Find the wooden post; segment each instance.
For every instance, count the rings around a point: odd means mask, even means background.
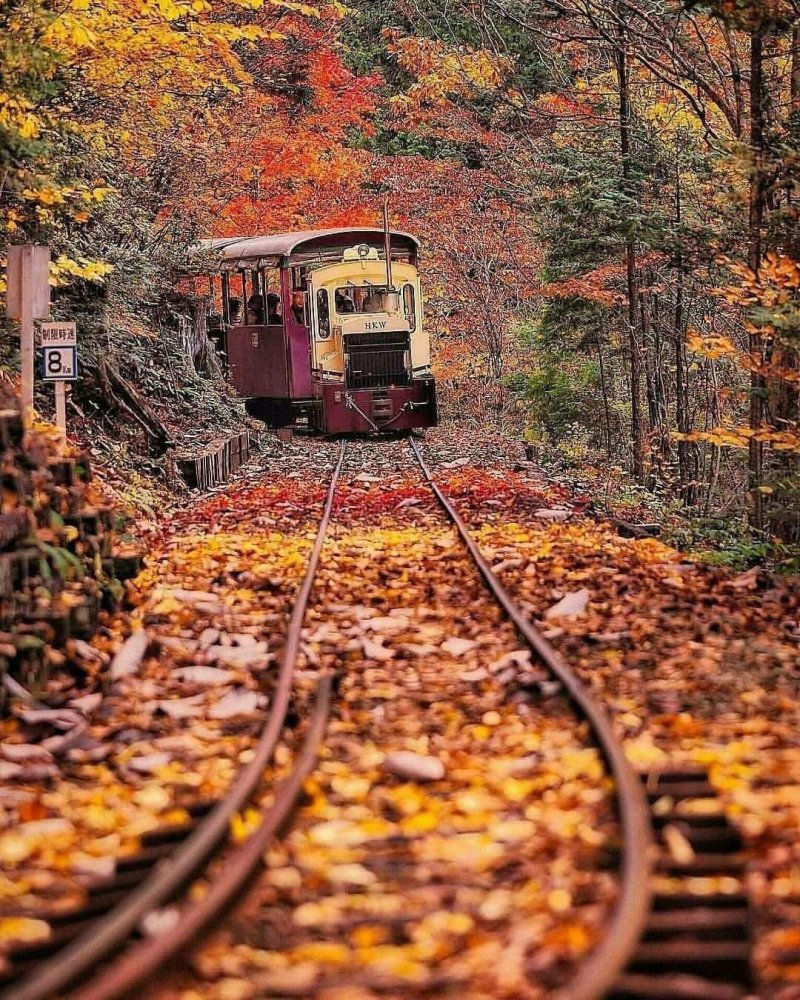
[[[6,316],[19,322],[21,355],[21,398],[24,422],[29,425],[32,418],[34,375],[34,320],[48,318],[50,309],[49,278],[50,248],[46,246],[26,245],[8,247],[7,282],[8,283]]]
[[[65,390],[66,386],[64,381],[55,381],[55,416],[56,424],[63,434],[66,435],[66,397]]]

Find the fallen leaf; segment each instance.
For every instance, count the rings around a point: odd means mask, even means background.
[[[690,842],[679,828],[673,824],[666,824],[662,832],[662,837],[673,860],[679,864],[690,864],[695,858],[695,852]]]
[[[52,754],[47,750],[39,745],[19,743],[20,744],[8,743],[0,745],[0,755],[9,761],[16,763],[26,763],[34,761],[41,762],[48,762],[52,761]]]
[[[140,929],[146,937],[157,937],[168,933],[180,922],[180,910],[176,907],[168,907],[168,908],[150,911],[140,921]]]
[[[235,675],[230,671],[203,665],[186,666],[173,669],[172,676],[187,682],[202,685],[215,686],[227,684],[235,679]]]
[[[443,642],[440,648],[452,656],[457,658],[476,648],[478,644],[476,641],[456,637],[452,637]]]
[[[46,941],[51,936],[51,929],[49,924],[42,920],[25,917],[0,917],[0,941],[7,944],[12,942],[30,944]]]
[[[188,718],[195,718],[205,713],[203,707],[206,697],[205,693],[184,698],[165,700],[160,701],[156,704],[162,712],[171,718],[177,719]]]
[[[372,641],[366,637],[362,637],[361,643],[364,654],[366,658],[382,662],[392,659],[395,655],[393,650],[387,649],[380,643]]]
[[[137,630],[129,636],[113,658],[109,671],[111,680],[118,680],[124,677],[137,673],[139,669],[150,642],[147,632],[143,630]]]
[[[127,767],[139,773],[151,773],[167,765],[172,759],[170,754],[166,753],[154,753],[133,758],[127,763]]]
[[[566,594],[562,599],[545,611],[544,617],[549,620],[555,618],[581,615],[584,612],[588,603],[590,596],[589,589],[583,589]]]
[[[445,766],[438,758],[426,756],[408,751],[397,751],[388,754],[383,763],[384,770],[399,777],[417,781],[436,781],[442,779],[445,774]]]
[[[259,709],[259,697],[256,692],[243,689],[236,689],[229,692],[211,707],[208,714],[210,718],[222,720],[241,715],[251,715]]]

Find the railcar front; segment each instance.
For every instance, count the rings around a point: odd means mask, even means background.
[[[422,324],[421,295],[416,265],[408,262],[393,262],[391,284],[376,246],[364,242],[344,250],[341,262],[314,269],[309,280],[313,349],[312,372],[315,388],[315,425],[326,434],[401,431],[432,426],[436,421],[436,393],[430,365],[429,341]]]

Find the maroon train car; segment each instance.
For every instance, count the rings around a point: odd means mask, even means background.
[[[422,323],[422,300],[417,269],[418,241],[411,235],[374,229],[350,228],[203,241],[200,248],[219,268],[211,280],[222,309],[215,338],[226,357],[234,387],[245,399],[248,412],[275,427],[304,424],[325,434],[403,431],[435,425],[437,417],[435,384],[431,373],[429,342]]]

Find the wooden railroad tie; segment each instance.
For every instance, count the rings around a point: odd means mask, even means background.
[[[752,917],[749,898],[743,883],[746,867],[741,836],[719,808],[717,794],[704,769],[684,768],[642,776],[653,813],[653,822],[660,850],[655,869],[657,874],[686,881],[686,888],[675,892],[656,892],[644,935],[633,959],[610,995],[617,1000],[736,1000],[754,992],[751,958]],[[737,880],[729,883],[731,891],[701,892],[696,878]],[[691,799],[692,809],[685,807]]]

